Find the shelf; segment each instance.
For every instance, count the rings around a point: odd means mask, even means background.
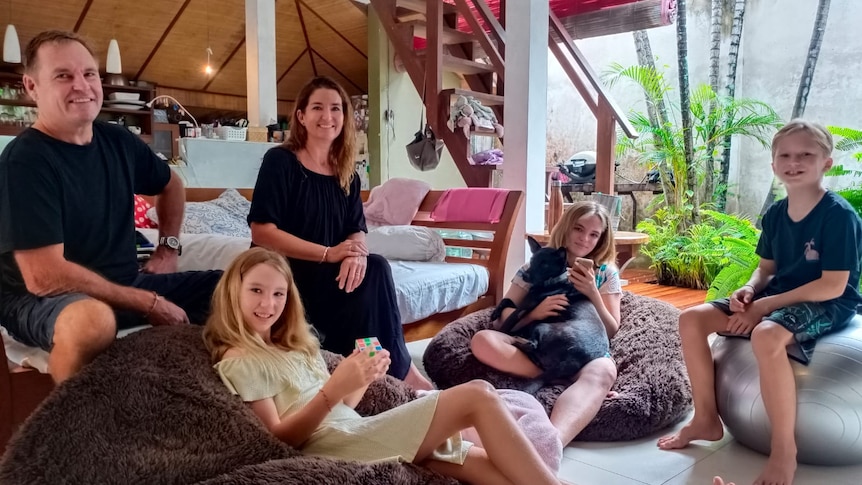
[[[148,93],[154,91],[154,87],[152,86],[143,87],[137,86],[122,85],[102,84],[103,90],[118,91],[124,91],[135,92]]]
[[[4,99],[0,98],[0,106],[19,106],[32,107],[36,107],[36,103],[31,100],[27,99]]]
[[[29,126],[21,126],[5,124],[0,124],[0,135],[11,136],[16,136],[19,134]]]
[[[144,115],[149,116],[150,112],[150,109],[143,109],[135,110],[118,108],[102,107],[100,111],[103,113],[129,114],[136,115]]]

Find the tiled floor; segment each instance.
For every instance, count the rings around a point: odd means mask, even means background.
[[[682,451],[661,451],[654,445],[659,437],[672,431],[671,429],[637,441],[601,443],[586,443],[576,442],[565,449],[559,477],[575,485],[711,485],[713,476],[720,475],[733,481],[738,485],[750,485],[758,475],[767,458],[742,446],[727,434],[721,441],[713,443],[699,442]],[[820,467],[800,465],[794,485],[862,485],[862,465],[849,467]],[[422,370],[421,357],[429,340],[422,340],[406,344],[415,362]],[[673,429],[677,429],[683,425],[684,421]]]

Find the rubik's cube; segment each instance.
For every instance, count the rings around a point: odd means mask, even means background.
[[[355,341],[355,346],[360,352],[364,352],[366,349],[370,349],[369,356],[373,357],[377,352],[383,350],[383,349],[376,337],[369,337],[365,338],[360,338]]]

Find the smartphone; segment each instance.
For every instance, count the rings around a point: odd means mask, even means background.
[[[579,257],[575,260],[576,264],[577,264],[588,270],[594,268],[594,261],[590,259],[586,258],[581,258]]]

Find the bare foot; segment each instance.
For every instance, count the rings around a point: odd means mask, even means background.
[[[403,381],[408,384],[416,390],[434,390],[434,385],[419,372],[418,368],[416,368],[414,364],[411,364],[410,368]]]
[[[719,420],[701,422],[695,417],[676,434],[664,436],[658,440],[657,445],[660,449],[667,450],[685,448],[692,440],[698,440],[717,441],[723,437],[723,428]]]
[[[754,481],[754,485],[791,485],[794,477],[797,464],[794,454],[771,454],[765,468],[758,478]]]
[[[721,477],[717,476],[713,478],[713,485],[734,485],[734,483],[732,482],[724,482],[724,481]]]

